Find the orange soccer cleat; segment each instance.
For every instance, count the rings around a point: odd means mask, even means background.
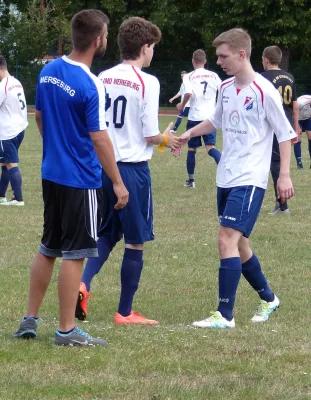
[[[160,323],[157,321],[145,318],[143,315],[137,312],[133,311],[131,311],[130,315],[126,317],[125,317],[118,313],[115,314],[114,321],[115,324],[126,325],[130,324],[151,325],[156,325]]]
[[[77,319],[82,321],[85,320],[88,314],[87,310],[88,304],[88,298],[90,297],[90,293],[88,292],[86,287],[84,283],[82,281],[80,284],[79,294],[76,307],[75,315]]]

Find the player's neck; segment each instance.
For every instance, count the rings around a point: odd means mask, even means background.
[[[242,89],[246,87],[255,80],[256,76],[256,72],[253,69],[250,63],[247,63],[244,67],[235,74],[235,84],[236,88]]]
[[[4,79],[5,78],[10,76],[9,72],[6,70],[2,71],[1,70],[0,81]]]
[[[94,55],[93,52],[79,52],[75,50],[71,50],[73,51],[67,56],[72,61],[84,64],[89,68],[90,68],[93,60]]]
[[[142,59],[138,58],[140,59],[132,60],[125,60],[124,59],[123,64],[127,65],[131,65],[136,67],[140,69],[144,68],[143,67],[143,63],[144,63]]]
[[[204,68],[204,64],[197,64],[199,65],[195,65],[194,68],[195,70]]]
[[[279,66],[277,65],[268,65],[266,68],[266,70],[280,70]]]

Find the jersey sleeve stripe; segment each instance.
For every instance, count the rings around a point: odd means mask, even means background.
[[[145,90],[145,86],[144,82],[142,78],[136,70],[134,66],[132,66],[132,68],[139,79],[142,85],[142,97],[144,100]]]
[[[253,83],[255,86],[259,91],[261,95],[262,105],[263,107],[264,103],[264,95],[262,90],[258,84],[254,81]]]

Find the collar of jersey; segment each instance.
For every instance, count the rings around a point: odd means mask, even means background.
[[[81,67],[82,68],[87,72],[88,72],[89,74],[90,70],[85,64],[78,62],[74,61],[70,59],[66,56],[64,56],[66,55],[62,56],[62,60],[70,64]]]

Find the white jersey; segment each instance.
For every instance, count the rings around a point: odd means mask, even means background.
[[[180,89],[178,93],[181,97],[181,102],[182,102],[186,93],[185,88],[184,82],[183,84],[182,82]],[[185,108],[187,107],[190,107],[190,100],[186,103]]]
[[[142,71],[137,67],[127,64],[121,64],[101,73],[99,77],[104,83],[107,95],[106,102],[106,115],[108,130],[115,151],[116,161],[129,162],[135,163],[151,159],[153,152],[153,145],[146,142],[145,138],[155,136],[159,134],[158,117],[160,84],[157,78]]]
[[[14,138],[28,126],[27,115],[27,107],[23,88],[20,82],[12,76],[9,76],[2,79],[0,83],[0,140],[8,140]]]
[[[227,79],[221,86],[215,111],[210,121],[216,129],[222,129],[223,139],[223,146],[221,158],[217,168],[216,185],[225,188],[248,185],[257,186],[266,190],[271,160],[273,137],[273,131],[276,135],[279,143],[292,139],[296,136],[284,112],[278,90],[263,76],[256,74],[255,81],[238,92],[235,86],[235,78]]]
[[[209,118],[213,114],[216,103],[216,96],[221,84],[221,80],[217,74],[204,68],[199,68],[185,75],[183,79],[186,93],[191,93],[190,102],[190,107],[188,120],[193,121],[202,121]]]
[[[297,102],[298,102],[299,112],[299,120],[306,120],[310,118],[311,118],[311,95],[305,95],[298,97]]]

